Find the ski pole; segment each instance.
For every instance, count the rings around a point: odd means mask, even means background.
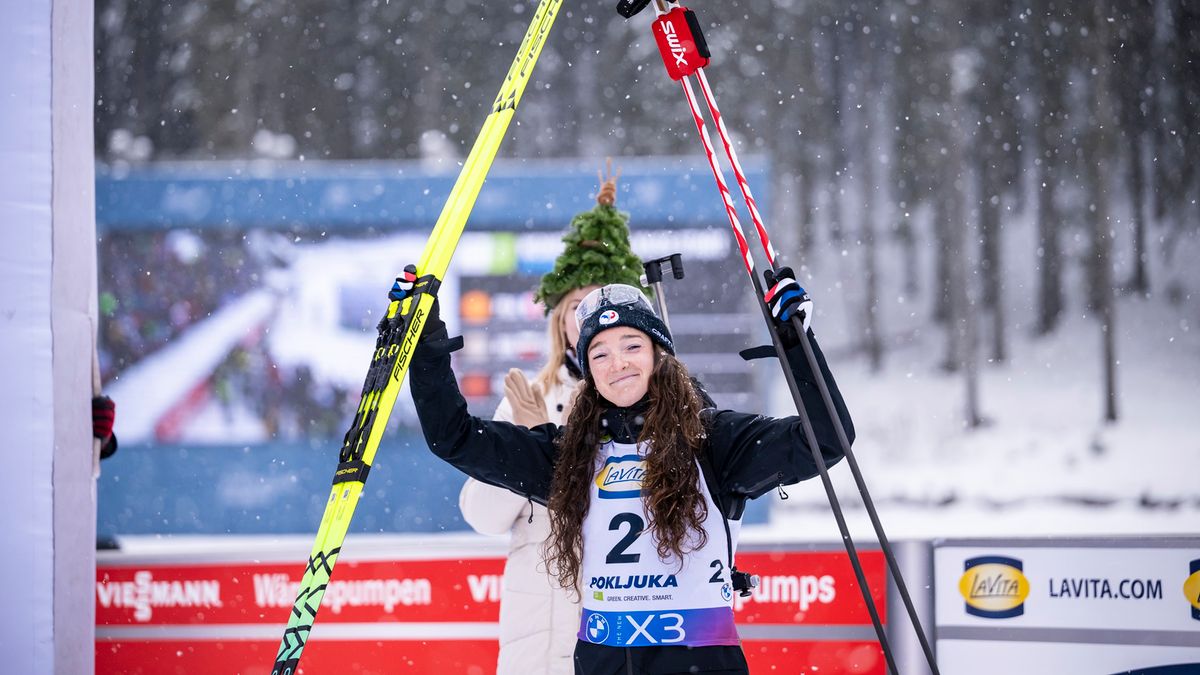
[[[730,206],[730,197],[712,150],[712,146],[687,75],[695,74],[719,133],[772,270],[778,270],[777,257],[739,162],[703,68],[707,65],[709,57],[693,15],[688,17],[688,25],[694,32],[685,35],[693,39],[689,44],[679,38],[677,27],[663,28],[659,44],[672,77],[681,81],[708,158],[740,246],[744,246],[745,238]],[[938,669],[889,542],[884,532],[846,435],[823,378],[817,378],[818,389],[835,425],[841,446],[864,502],[888,564],[931,670],[936,674]],[[818,373],[819,368],[801,320],[795,316],[793,323],[810,366]],[[677,3],[656,0],[656,12],[660,18],[655,27],[666,26],[662,16],[667,14],[667,4],[674,5],[677,10],[691,14]],[[836,497],[827,484],[827,491],[849,549],[852,545],[842,521]],[[743,257],[757,293],[762,293],[754,273],[752,260],[743,247]],[[694,47],[699,58],[693,59],[694,67],[688,69],[687,47]],[[799,407],[803,405],[798,396],[798,391],[793,388],[793,395]],[[881,643],[887,658],[889,650],[881,634]],[[889,664],[894,672],[894,663],[888,658]],[[821,467],[819,453],[814,452]],[[852,560],[858,557],[851,550]],[[872,600],[866,598],[870,609]],[[774,325],[770,328],[774,338]]]
[[[890,673],[897,673],[890,645],[852,538],[822,455],[809,416],[790,368],[783,343],[764,299],[765,295],[754,268],[754,262],[731,196],[718,163],[712,143],[688,76],[708,63],[709,55],[706,45],[696,29],[694,14],[681,7],[676,7],[674,17],[667,17],[668,11],[664,0],[655,0],[655,10],[659,18],[655,22],[655,36],[670,76],[681,83],[711,170],[721,196],[728,219],[770,335],[801,420],[801,426],[835,517],[855,575]],[[819,368],[814,371],[818,380],[823,379]]]
[[[836,412],[826,383],[823,378],[818,378],[817,386],[825,406],[835,422],[834,426],[844,453],[867,512],[897,586],[897,588],[932,672],[938,674],[936,662],[894,555],[893,550],[885,532],[842,423]],[[703,68],[696,70],[697,79],[711,115],[715,122],[725,149],[770,265],[774,271],[778,271],[777,253],[771,243],[768,232],[759,213],[732,143]],[[793,317],[793,327],[801,337],[800,341],[810,366],[816,369],[816,359],[809,340],[798,317]]]
[[[890,569],[930,668],[936,674],[938,670],[929,644],[918,618],[905,582],[894,557],[894,553],[885,533],[844,429],[837,415],[824,378],[818,378],[817,385],[824,404],[831,414],[839,440]],[[760,240],[773,270],[779,270],[777,255],[758,211],[725,126],[703,68],[698,68],[696,74],[700,87],[723,142],[728,157],[737,177],[738,182],[759,235]],[[817,364],[810,342],[799,318],[795,316],[793,323],[809,364],[815,369]]]
[[[667,264],[674,279],[684,279],[684,272],[680,252],[643,263],[644,273],[642,277],[642,285],[651,287],[655,295],[655,300],[660,317],[669,330],[670,326],[667,310],[667,306],[662,282],[663,278],[662,264]]]
[[[905,581],[901,573],[892,548],[885,532],[842,423],[838,417],[827,385],[823,378],[818,378],[817,386],[825,406],[830,411],[839,440],[867,512],[897,586],[900,595],[931,669],[935,675],[939,673],[932,651],[918,617]],[[717,120],[720,134],[755,224],[772,269],[777,272],[780,267],[767,231],[753,203],[752,197],[721,117],[705,74],[701,69],[697,77],[713,118]],[[810,366],[816,368],[816,359],[809,340],[799,317],[793,317],[793,327],[800,337],[800,342]]]

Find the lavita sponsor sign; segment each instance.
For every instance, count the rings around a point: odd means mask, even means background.
[[[970,672],[976,675],[996,675],[1017,672],[1147,672],[1162,666],[1184,667],[1177,672],[1200,672],[1200,538],[1113,538],[1101,540],[1012,540],[944,542],[935,545],[934,556],[937,653],[942,672]]]
[[[1001,556],[980,556],[964,561],[965,570],[959,581],[958,588],[966,603],[965,610],[968,614],[985,618],[998,619],[1015,617],[1024,613],[1024,603],[1030,592],[1029,583],[1022,571],[1022,563],[1019,559]]]

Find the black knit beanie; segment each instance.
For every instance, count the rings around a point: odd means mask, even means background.
[[[637,288],[624,284],[611,284],[591,292],[580,303],[576,317],[579,324],[579,338],[575,349],[580,367],[584,374],[588,373],[587,349],[591,341],[599,332],[616,327],[632,327],[644,333],[654,342],[671,354],[675,354],[672,336],[667,326],[657,315],[643,293]]]

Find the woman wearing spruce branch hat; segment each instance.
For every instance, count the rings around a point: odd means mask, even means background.
[[[492,419],[532,428],[544,423],[563,424],[581,374],[573,351],[578,334],[573,312],[581,299],[590,291],[609,283],[637,284],[643,267],[631,250],[626,215],[615,208],[616,178],[602,178],[595,208],[576,215],[563,239],[565,246],[552,271],[543,276],[534,298],[543,305],[548,315],[548,360],[531,385],[520,370],[512,369],[505,379],[505,394]],[[545,507],[505,489],[468,479],[460,494],[460,506],[465,520],[479,533],[494,535],[510,534],[509,553],[503,577],[500,611],[500,650],[497,675],[560,675],[574,672],[572,660],[580,614],[578,595],[559,587],[542,562],[541,551],[551,530]]]
[[[451,370],[449,355],[462,341],[449,338],[435,306],[410,368],[410,388],[427,443],[433,452],[471,476],[549,506],[551,533],[544,553],[547,565],[561,586],[581,592],[583,608],[574,656],[577,675],[705,673],[747,673],[747,668],[733,620],[732,595],[740,583],[732,568],[739,521],[745,501],[818,474],[798,417],[778,418],[703,407],[684,365],[676,358],[672,335],[638,289],[616,283],[591,292],[575,311],[580,333],[577,345],[584,377],[565,427],[549,423],[529,428],[470,416]],[[838,439],[789,319],[792,313],[811,314],[811,303],[786,268],[768,279],[770,304],[825,461],[831,465],[842,457]],[[851,419],[818,345],[812,341],[818,365],[849,438],[854,436]]]

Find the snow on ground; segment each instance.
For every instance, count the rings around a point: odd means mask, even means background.
[[[1002,239],[1004,296],[1009,362],[980,364],[980,411],[988,425],[975,430],[964,428],[965,376],[943,372],[945,330],[929,322],[937,282],[931,216],[922,209],[912,215],[917,238],[918,295],[905,298],[902,244],[893,237],[881,237],[878,313],[887,344],[883,372],[871,375],[862,352],[863,250],[860,241],[825,242],[809,256],[800,276],[817,303],[814,327],[854,416],[858,436],[853,450],[889,538],[1159,534],[1200,534],[1200,305],[1200,266],[1188,263],[1200,255],[1200,235],[1172,236],[1164,223],[1151,223],[1148,246],[1151,293],[1138,298],[1114,288],[1119,421],[1104,424],[1100,324],[1084,310],[1087,232],[1065,223],[1062,227],[1065,309],[1060,327],[1048,337],[1033,337],[1038,274],[1037,231],[1032,216],[1037,197],[1029,184],[1023,211],[1006,208]],[[840,538],[819,478],[788,489],[789,499],[772,504],[772,523],[747,536],[816,540]],[[1132,257],[1129,195],[1113,193],[1114,285],[1131,276]],[[875,537],[846,462],[830,471],[854,535],[866,543]],[[796,410],[780,377],[775,377],[769,409],[776,416]],[[985,358],[990,316],[984,311],[977,327],[980,359]],[[973,294],[978,294],[978,261],[968,259]],[[880,214],[879,222],[893,222],[898,214]]]
[[[853,414],[858,436],[854,451],[888,537],[1084,535],[1090,534],[1200,533],[1200,439],[1195,432],[1200,405],[1200,331],[1191,329],[1175,307],[1143,299],[1123,298],[1118,304],[1118,423],[1102,424],[1100,334],[1097,322],[1082,316],[1070,317],[1054,335],[1038,341],[1014,330],[1013,362],[981,369],[981,411],[990,423],[974,431],[963,427],[964,379],[938,370],[941,349],[919,344],[889,354],[885,373],[872,377],[861,358],[832,364]],[[789,490],[790,500],[776,504],[769,529],[783,536],[822,539],[839,537],[819,479]],[[846,463],[831,470],[854,534],[874,538]],[[776,386],[773,405],[790,406],[790,394]]]

